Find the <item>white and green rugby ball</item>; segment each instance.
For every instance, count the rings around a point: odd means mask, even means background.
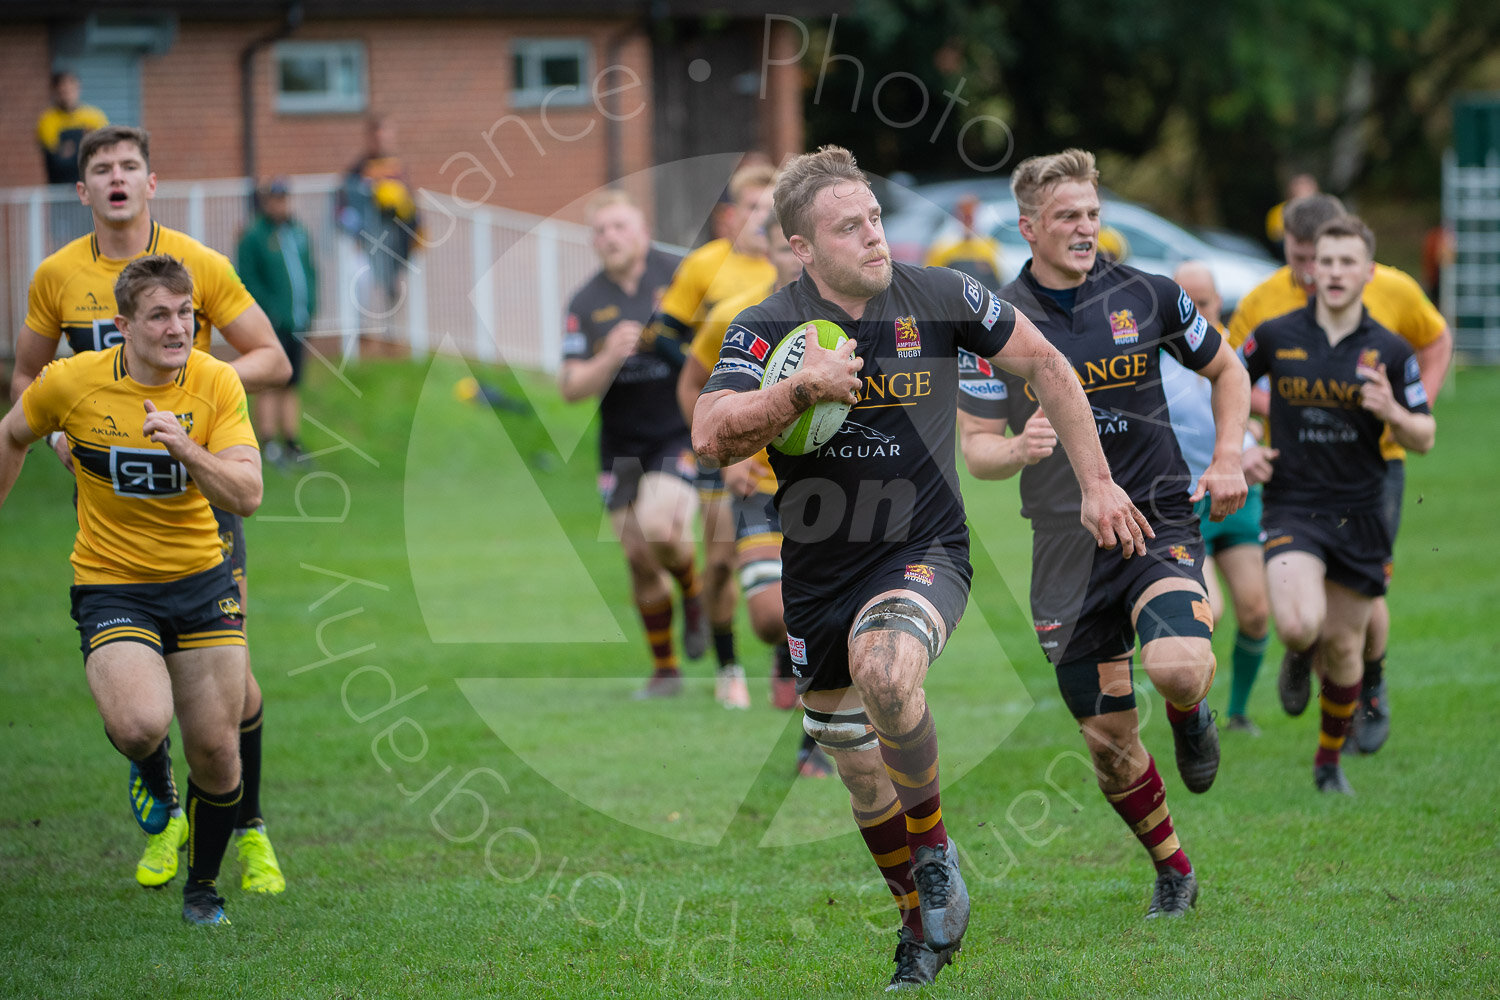
[[[849,401],[821,401],[802,413],[794,422],[773,439],[772,446],[788,455],[803,455],[814,451],[832,438],[842,425],[852,405]],[[837,349],[848,337],[837,323],[825,320],[814,320],[798,325],[782,339],[769,356],[761,384],[765,389],[789,377],[799,370],[804,360],[807,336],[815,334],[821,347],[830,350]]]

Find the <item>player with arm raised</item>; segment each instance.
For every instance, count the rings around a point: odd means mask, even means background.
[[[924,678],[964,611],[971,577],[967,528],[953,459],[957,350],[963,346],[1023,374],[1039,390],[1071,455],[1084,497],[1082,519],[1099,543],[1140,554],[1151,528],[1110,477],[1083,394],[1068,364],[1028,322],[966,275],[891,263],[880,219],[880,206],[849,151],[831,146],[792,159],[778,175],[775,212],[805,269],[802,277],[736,318],[695,409],[692,440],[699,453],[725,465],[754,454],[820,400],[854,404],[837,436],[803,456],[770,450],[783,535],[783,595],[789,644],[806,713],[806,727],[833,758],[849,794],[857,825],[902,914],[892,987],[932,982],[957,949],[968,923],[969,897],[940,807],[937,735],[923,688]],[[800,370],[765,389],[760,385],[765,359],[782,335],[814,319],[835,322],[850,339],[829,351],[809,337]]]

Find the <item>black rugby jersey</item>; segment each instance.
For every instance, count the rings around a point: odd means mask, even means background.
[[[969,276],[944,268],[923,268],[896,263],[890,287],[868,302],[859,321],[822,297],[812,280],[805,275],[743,313],[728,327],[718,361],[703,392],[758,390],[768,354],[789,331],[814,318],[835,321],[858,343],[856,354],[863,359],[861,397],[834,438],[811,454],[795,456],[768,449],[779,484],[776,501],[784,536],[782,553],[787,581],[804,593],[832,594],[897,550],[920,545],[945,546],[952,557],[967,561],[968,536],[955,465],[955,396],[958,381],[957,352],[962,346],[988,358],[1004,348],[1014,326],[1014,310]]]
[[[1114,479],[1147,515],[1165,499],[1187,498],[1189,474],[1173,432],[1161,379],[1159,352],[1165,350],[1193,371],[1205,367],[1218,352],[1221,336],[1199,315],[1189,296],[1170,278],[1149,274],[1128,266],[1099,260],[1077,291],[1072,310],[1067,310],[1035,282],[1029,260],[1018,277],[999,292],[1030,318],[1071,363],[1091,403],[1097,431]],[[1018,434],[1039,406],[1029,385],[1022,379],[973,356],[961,358],[960,408],[981,418],[1002,419]],[[1061,448],[1021,473],[1022,514],[1038,526],[1080,530],[1081,493],[1066,456]]]
[[[676,372],[657,353],[637,351],[627,357],[600,402],[600,468],[611,468],[616,457],[646,457],[663,443],[686,436],[688,431],[676,399]],[[652,249],[635,294],[630,296],[601,270],[575,293],[568,307],[563,345],[563,359],[587,360],[599,349],[608,333],[621,319],[647,323],[672,279],[679,261],[674,256]]]
[[[1363,381],[1355,369],[1385,364],[1394,399],[1410,412],[1431,412],[1416,358],[1409,344],[1373,320],[1366,309],[1356,330],[1332,346],[1317,322],[1314,304],[1257,326],[1240,349],[1253,380],[1270,375],[1270,442],[1281,452],[1264,492],[1265,501],[1351,514],[1379,511],[1386,465],[1379,443],[1386,424],[1361,405]]]

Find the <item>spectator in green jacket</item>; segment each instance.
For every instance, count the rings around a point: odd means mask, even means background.
[[[305,458],[299,439],[301,410],[298,389],[302,371],[303,337],[317,308],[317,281],[308,229],[291,215],[289,191],[286,179],[275,178],[259,190],[257,215],[240,239],[238,247],[238,270],[247,288],[268,315],[294,371],[286,387],[266,390],[256,396],[256,418],[265,457],[282,469]]]

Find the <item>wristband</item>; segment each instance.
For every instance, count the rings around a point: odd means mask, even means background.
[[[65,437],[64,431],[59,430],[50,433],[47,437],[47,441],[49,446],[55,449],[57,445],[58,440]]]

